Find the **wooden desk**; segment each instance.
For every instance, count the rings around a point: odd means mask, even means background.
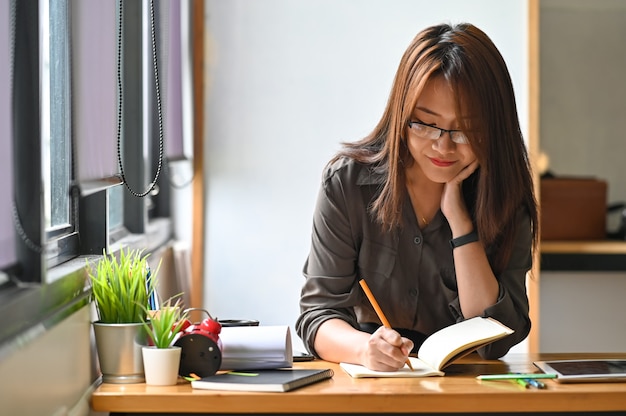
[[[541,359],[607,357],[607,354],[543,354],[539,355],[509,354],[501,360],[486,361],[473,354],[448,367],[446,376],[408,379],[353,379],[336,365],[322,361],[294,364],[294,367],[331,367],[336,371],[333,378],[286,393],[258,393],[193,390],[187,382],[181,382],[175,386],[162,387],[139,384],[115,385],[101,383],[90,399],[94,411],[131,413],[266,413],[285,414],[306,413],[476,413],[493,412],[577,412],[626,411],[626,383],[559,384],[553,380],[546,380],[547,390],[527,389],[508,381],[496,381],[482,382],[475,379],[477,374],[516,372],[538,372],[531,362]],[[616,356],[626,359],[626,353]]]

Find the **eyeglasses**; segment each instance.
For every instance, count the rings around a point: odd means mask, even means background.
[[[452,141],[457,144],[468,144],[469,141],[466,135],[460,130],[448,130],[433,126],[417,121],[408,121],[408,125],[417,136],[424,139],[433,140],[438,140],[444,133],[448,133]]]

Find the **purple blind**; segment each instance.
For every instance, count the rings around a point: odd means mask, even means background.
[[[117,174],[117,73],[116,60],[117,56],[116,9],[114,2],[102,1],[81,1],[72,3],[73,92],[73,133],[75,138],[77,179],[81,181],[105,178]]]

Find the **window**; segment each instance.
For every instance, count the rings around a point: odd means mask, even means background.
[[[174,141],[183,140],[180,98],[165,108],[162,94],[181,98],[186,75],[179,59],[170,60],[182,49],[181,2],[158,3],[151,0],[106,2],[91,2],[64,0],[0,0],[0,161],[0,179],[3,190],[14,197],[0,201],[0,312],[0,356],[14,341],[16,336],[37,326],[38,322],[56,322],[58,313],[68,313],[78,305],[87,303],[89,291],[85,281],[85,256],[97,256],[125,245],[135,245],[150,250],[171,239],[172,229],[168,193],[170,182],[168,164],[169,148],[183,148],[167,142],[162,133],[168,131]],[[155,70],[153,44],[156,48],[156,61],[164,63]],[[122,110],[122,123],[118,126],[118,109]],[[126,184],[120,176],[121,166]]]
[[[41,100],[41,130],[43,175],[43,203],[44,227],[46,238],[43,246],[47,247],[45,259],[47,268],[58,264],[78,255],[78,237],[75,227],[77,217],[74,208],[77,204],[76,195],[70,193],[72,177],[71,142],[71,98],[70,19],[69,0],[51,0],[40,2],[40,14],[41,42],[40,46],[41,86],[40,94]]]
[[[53,0],[41,3],[42,13],[41,19],[42,35],[41,55],[42,59],[42,86],[41,90],[42,100],[42,133],[44,169],[44,204],[45,226],[48,233],[61,229],[67,229],[71,221],[70,214],[69,187],[71,179],[70,173],[71,111],[70,101],[71,88],[70,77],[69,8],[67,0]]]
[[[8,1],[2,0],[0,6],[4,10],[0,10],[0,93],[0,139],[0,188],[6,196],[0,200],[0,269],[4,269],[15,263],[16,259],[12,213],[12,208],[13,182],[13,149],[11,137],[12,130],[11,109],[11,75],[10,64],[11,60],[10,13]],[[7,282],[6,276],[3,272],[0,276],[0,285]]]

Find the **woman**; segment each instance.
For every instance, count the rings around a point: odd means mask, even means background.
[[[311,249],[303,270],[306,279],[302,290],[296,330],[310,352],[325,361],[358,363],[376,371],[392,371],[403,367],[410,351],[416,351],[425,337],[446,326],[476,316],[492,317],[515,330],[514,334],[478,350],[482,358],[497,359],[527,336],[531,327],[525,282],[538,241],[537,209],[530,166],[519,124],[511,78],[502,56],[487,35],[472,24],[430,26],[417,35],[401,59],[387,106],[374,131],[360,141],[346,144],[326,167],[314,215]],[[394,329],[382,327],[377,315],[357,282],[364,278]]]

